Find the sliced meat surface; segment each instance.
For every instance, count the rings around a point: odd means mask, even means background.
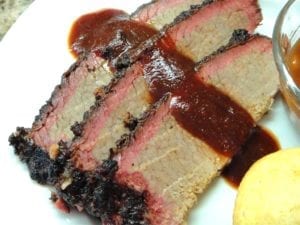
[[[115,157],[119,165],[116,178],[121,184],[125,184],[132,188],[141,192],[147,192],[146,202],[148,207],[148,218],[151,225],[169,225],[184,224],[184,219],[188,211],[194,204],[197,200],[197,195],[203,192],[204,189],[220,171],[227,160],[224,156],[218,154],[209,146],[204,142],[194,137],[188,132],[181,127],[173,116],[170,107],[171,97],[144,118],[145,120],[130,139],[129,144],[120,149],[121,153]]]
[[[222,48],[203,60],[198,66],[197,72],[187,78],[193,80],[190,85],[195,88],[199,87],[199,91],[187,89],[186,94],[172,89],[173,93],[167,93],[137,120],[137,126],[129,135],[125,135],[119,141],[117,147],[111,154],[117,165],[109,166],[105,160],[101,166],[87,172],[81,170],[69,173],[71,177],[61,181],[59,192],[70,205],[86,209],[90,214],[95,215],[114,224],[122,224],[130,214],[131,222],[142,222],[150,224],[183,224],[189,210],[197,200],[197,196],[205,190],[210,182],[219,174],[224,166],[230,162],[231,158],[246,139],[256,122],[267,110],[272,99],[278,88],[278,75],[275,67],[270,59],[272,55],[270,38],[255,35],[247,41],[238,42],[240,36],[236,35],[229,46]],[[211,132],[216,133],[219,143],[236,143],[236,145],[226,145],[222,151],[209,138],[199,135],[199,129],[196,134],[187,127],[178,113],[184,114],[188,109],[189,105],[181,104],[180,97],[184,99],[195,92],[202,93],[203,99],[208,99],[198,112],[194,113],[196,120],[183,117],[184,121],[194,121],[196,127],[208,129],[207,133]],[[252,113],[252,106],[248,107],[244,102],[253,101],[246,95],[240,96],[242,92],[230,92],[218,87],[223,75],[226,79],[222,82],[234,82],[234,86],[251,93],[259,89],[260,96],[257,96],[256,101],[260,113]],[[198,121],[197,113],[204,116],[210,126],[203,126],[203,121]],[[248,85],[243,78],[256,80],[256,84]],[[268,101],[263,101],[265,105],[261,107],[261,98],[264,99],[264,95],[270,96]],[[90,122],[88,132],[92,134],[93,126],[99,126]],[[224,123],[231,122],[226,126],[220,127],[216,119]],[[135,195],[136,202],[127,194],[128,190]],[[196,100],[191,104],[201,106],[202,101]],[[124,208],[129,207],[129,214],[124,214]],[[268,79],[273,85],[260,81]],[[83,158],[80,163],[91,164]],[[213,117],[221,111],[221,118]],[[104,172],[102,167],[107,168],[111,172]],[[234,133],[234,136],[224,136],[224,134]],[[260,64],[256,64],[256,60],[264,61]],[[216,96],[214,100],[208,96]],[[223,94],[228,92],[229,97]],[[134,206],[135,202],[140,206]],[[110,211],[106,210],[109,205]]]
[[[126,121],[129,123],[136,118],[150,106],[151,99],[146,82],[143,77],[143,69],[141,65],[137,63],[124,72],[125,74],[118,78],[114,79],[108,87],[104,91],[104,97],[100,96],[91,110],[85,115],[86,119],[80,126],[81,131],[71,145],[71,150],[77,168],[85,170],[91,170],[95,169],[99,162],[108,158],[110,154],[110,150],[114,148],[118,139],[125,133],[128,133],[129,130],[126,125]]]
[[[152,88],[150,84],[160,82],[159,74],[163,68],[169,78],[168,84],[175,85],[177,81],[181,79],[180,76],[181,72],[176,69],[179,64],[172,66],[172,60],[166,60],[167,56],[159,55],[160,53],[157,43],[165,48],[174,49],[174,47],[181,53],[188,55],[185,49],[175,46],[173,44],[183,42],[187,43],[196,40],[208,40],[197,42],[193,48],[198,50],[195,56],[190,59],[194,60],[185,59],[180,63],[190,70],[194,68],[194,61],[202,58],[208,54],[208,51],[216,51],[220,46],[215,45],[227,42],[231,38],[233,29],[236,27],[248,28],[252,32],[258,24],[261,18],[261,15],[256,1],[251,0],[243,2],[245,4],[236,4],[231,0],[225,0],[221,2],[217,1],[207,4],[207,3],[199,7],[194,7],[189,14],[178,18],[176,22],[168,28],[162,37],[157,40],[153,39],[150,49],[155,49],[148,51],[149,47],[147,43],[141,46],[142,50],[141,52],[135,50],[131,55],[135,55],[137,51],[138,53],[137,57],[132,62],[142,58],[142,60],[131,66],[133,68],[142,66],[140,64],[142,61],[143,70],[139,75],[145,77],[149,87]],[[71,147],[72,151],[76,160],[76,164],[80,164],[82,168],[89,169],[93,169],[97,165],[96,161],[100,162],[101,156],[108,155],[108,149],[113,147],[121,134],[126,131],[123,124],[122,119],[125,116],[120,116],[121,119],[112,119],[114,122],[105,121],[101,128],[103,131],[98,130],[93,132],[99,134],[98,141],[93,140],[97,137],[85,134],[85,142],[92,143],[98,143],[98,145],[91,144],[85,151],[82,147]],[[146,103],[139,104],[141,90],[137,96],[134,92],[128,96],[135,105],[135,112],[131,112],[131,108],[125,109],[130,104],[123,104],[120,115],[126,115],[126,111],[131,115],[139,116],[145,109]],[[213,26],[210,21],[219,24],[223,24],[222,34],[215,37],[214,34],[219,32],[219,26]],[[236,17],[230,16],[235,20],[234,25],[227,23],[227,18],[231,15],[240,15]],[[191,28],[187,31],[183,30],[187,27],[187,24],[192,24]],[[242,14],[247,19],[239,19]],[[148,63],[143,63],[146,55]],[[119,95],[118,90],[114,90],[114,94]],[[108,130],[114,131],[118,130],[119,132],[115,132],[109,133]],[[207,41],[214,36],[213,41]],[[200,30],[206,30],[210,32],[203,32]],[[161,86],[156,88],[163,90]],[[124,75],[130,74],[130,71]],[[148,92],[142,95],[148,95]],[[104,139],[106,144],[102,145],[104,141]],[[200,49],[204,49],[203,53]],[[92,162],[94,158],[96,162]],[[92,163],[94,167],[90,167]],[[117,112],[112,114],[119,114]]]
[[[113,76],[111,69],[107,66],[108,62],[100,56],[102,54],[91,53],[86,59],[78,61],[63,77],[62,82],[55,90],[51,98],[42,109],[30,132],[28,137],[32,139],[36,145],[48,151],[52,145],[56,145],[58,141],[62,140],[67,141],[72,139],[73,135],[70,128],[76,121],[81,121],[83,113],[89,109],[93,104],[94,100],[94,92],[96,88],[109,83]],[[201,32],[201,30],[210,30],[210,33],[217,33],[219,27],[212,27],[210,20],[219,24],[223,24],[226,28],[218,38],[215,38],[216,42],[200,42],[196,44],[198,51],[193,59],[196,60],[201,58],[207,54],[208,50],[199,51],[202,49],[216,50],[218,44],[230,37],[231,31],[235,26],[247,28],[252,31],[259,22],[260,15],[256,1],[247,1],[243,4],[233,4],[231,0],[221,1],[223,2],[212,2],[206,3],[200,7],[195,7],[182,16],[167,29],[167,36],[163,38],[163,41],[169,44],[185,42],[186,43],[191,43],[195,40],[199,40],[208,39],[214,36]],[[233,17],[236,21],[233,26],[226,21],[229,14],[236,15],[234,14],[243,15],[247,19],[240,19],[240,17]],[[109,45],[103,54],[111,60],[116,56],[112,53],[114,48]],[[131,43],[119,32],[116,37],[119,41],[113,39],[111,44],[122,42]],[[184,31],[187,23],[192,25],[188,32]],[[177,46],[181,52],[187,54],[187,48],[184,49]],[[218,15],[223,11],[227,13],[223,18]],[[113,142],[109,141],[107,146],[112,146]],[[130,48],[131,45],[126,47],[123,46],[122,49]],[[118,135],[124,130],[119,129]],[[247,15],[252,15],[252,21]],[[122,16],[121,21],[125,21]],[[113,136],[117,138],[117,133]],[[206,24],[202,22],[206,20]],[[249,7],[244,7],[248,4]],[[231,7],[224,7],[227,5]]]
[[[164,27],[159,34],[155,36],[150,40],[144,43],[134,50],[130,50],[119,56],[120,64],[130,58],[129,62],[135,62],[145,50],[150,48],[156,44],[157,40],[162,40],[165,44],[178,50],[182,54],[197,62],[206,56],[217,50],[219,47],[227,44],[231,37],[233,30],[240,29],[245,29],[252,34],[261,21],[262,17],[257,0],[247,0],[243,1],[227,0],[221,0],[219,1],[204,1],[203,4],[194,6],[189,10],[180,14],[172,23]]]
[[[269,110],[274,100],[274,95],[278,92],[279,82],[278,73],[274,65],[272,50],[272,43],[270,39],[262,36],[257,36],[250,41],[242,46],[232,48],[228,53],[219,55],[217,53],[205,59],[199,63],[196,76],[201,80],[206,83],[214,86],[230,97],[248,111],[254,120],[257,121]],[[213,56],[213,60],[209,58]]]
[[[190,72],[194,70],[194,62],[187,58],[186,60],[187,64],[184,69],[171,61],[175,58],[166,51],[167,54],[155,55],[156,52],[160,54],[160,50],[154,49],[160,45],[169,48],[174,49],[174,41],[191,40],[196,37],[188,37],[189,32],[181,32],[180,25],[181,23],[183,27],[187,25],[182,22],[201,11],[206,15],[207,23],[201,23],[204,28],[209,21],[218,18],[225,26],[227,22],[228,14],[226,14],[222,22],[222,17],[218,17],[220,12],[227,7],[214,6],[216,8],[210,8],[212,14],[208,14],[205,10],[212,6],[212,4],[219,4],[219,0],[210,4],[199,7],[195,7],[194,6],[189,16],[182,16],[174,23],[170,27],[169,33],[157,42],[155,41],[153,45],[155,48],[148,49],[144,52],[145,54],[139,56],[139,60],[131,65],[127,70],[118,71],[116,78],[112,80],[106,88],[93,88],[93,93],[89,87],[89,96],[85,96],[85,85],[89,84],[89,79],[84,79],[80,78],[87,75],[78,75],[80,79],[77,79],[81,82],[75,82],[73,86],[75,91],[69,91],[69,89],[63,89],[64,91],[54,94],[47,106],[43,108],[42,113],[33,126],[35,128],[34,132],[30,131],[25,135],[31,138],[30,143],[34,140],[34,144],[40,149],[48,150],[55,149],[56,146],[52,146],[51,141],[55,144],[60,140],[70,140],[73,136],[73,134],[67,130],[74,121],[81,121],[77,118],[78,114],[73,111],[76,102],[80,102],[82,101],[77,99],[94,98],[94,90],[96,89],[96,93],[97,101],[85,115],[82,123],[78,123],[73,126],[73,130],[76,136],[70,147],[62,145],[71,154],[72,160],[77,170],[89,171],[87,173],[92,174],[98,166],[103,166],[102,161],[112,155],[116,155],[114,159],[118,160],[120,169],[117,173],[117,178],[114,182],[114,184],[128,187],[135,192],[140,193],[150,193],[150,195],[145,194],[146,203],[150,213],[149,216],[149,220],[154,224],[159,224],[160,218],[166,224],[180,224],[182,221],[187,209],[191,207],[195,200],[195,194],[202,191],[214,176],[218,174],[220,168],[227,163],[230,158],[224,154],[217,153],[215,146],[205,139],[198,136],[197,137],[185,127],[174,113],[173,109],[169,107],[170,103],[174,96],[166,95],[161,104],[156,105],[155,107],[154,113],[147,113],[148,115],[143,118],[143,122],[138,123],[138,128],[133,132],[131,128],[135,128],[136,119],[134,118],[143,113],[148,106],[166,94],[162,92],[156,96],[153,93],[152,87],[155,82],[159,82],[159,76],[167,72],[167,76],[169,79],[163,85],[169,85],[170,89],[166,92],[171,92],[176,95],[172,86],[174,81],[180,83],[181,79],[180,74],[183,74],[187,71],[201,83],[206,79],[204,83],[213,87],[218,82],[214,82],[213,79],[208,78],[215,76],[214,69],[212,74],[201,72],[203,68],[207,68],[208,63],[214,61],[220,56],[228,54],[225,60],[232,58],[228,52],[232,50],[224,51],[219,51],[212,57],[201,64],[198,75]],[[204,155],[203,157],[208,157],[207,162],[208,171],[209,175],[206,177],[201,177],[204,174],[196,175],[201,178],[195,182],[191,181],[191,185],[186,187],[192,192],[191,197],[186,196],[188,202],[177,203],[174,199],[177,198],[168,193],[165,198],[161,196],[161,191],[171,183],[174,176],[170,172],[170,180],[161,181],[163,186],[152,187],[159,178],[155,173],[144,176],[143,171],[140,171],[140,167],[135,167],[135,163],[143,163],[138,161],[144,157],[146,160],[150,160],[153,155],[151,152],[153,147],[161,141],[161,139],[156,139],[157,134],[161,134],[169,128],[172,130],[174,126],[174,131],[175,131],[182,135],[182,142],[185,143],[191,142],[194,150],[200,152],[197,159],[200,159]],[[249,28],[251,32],[259,22],[260,18],[260,15],[256,1],[250,1],[256,4],[249,4],[248,7],[232,7],[233,11],[243,12],[240,15],[248,15],[245,11],[253,9],[256,13],[254,17],[247,16],[246,19],[253,19],[253,21],[249,23],[249,21],[241,19],[242,23],[238,24],[242,27]],[[86,66],[87,60],[76,64],[70,71],[75,74],[81,74],[81,72],[77,72],[76,68],[84,68],[84,74],[92,74],[92,78],[98,75],[93,75],[100,68],[101,72],[107,70],[106,63],[98,54],[91,53],[95,55],[90,56],[92,60],[99,59],[101,65],[99,68],[97,63],[95,67]],[[86,181],[86,183],[78,181],[80,184],[80,192],[84,193],[79,197],[75,194],[70,193],[71,198],[80,198],[86,202],[86,203],[77,207],[83,208],[89,211],[88,207],[85,207],[89,204],[93,205],[95,204],[85,197],[86,195],[85,191],[92,193],[98,193],[93,185],[88,188],[86,188],[90,181]],[[64,176],[65,176],[59,185],[60,191],[68,190],[68,187],[72,187],[72,183],[79,179],[73,171],[66,168]],[[159,157],[155,156],[152,160],[157,161],[158,165],[166,159],[174,159],[171,163],[175,163],[174,166],[178,165],[174,162],[179,158],[175,158],[179,150],[174,151],[167,146],[167,148],[162,150]],[[197,48],[206,48],[209,44],[212,50],[217,50],[216,43],[221,43],[223,39],[225,37],[230,37],[232,32],[230,29],[225,29],[224,33],[218,38],[222,39],[217,42],[210,42],[206,43],[205,41],[197,43]],[[246,131],[241,133],[243,138],[236,141],[233,145],[238,146],[247,136],[248,131],[254,124],[248,121],[243,129]],[[257,108],[258,115],[263,115],[269,106],[260,108],[253,101],[252,106]],[[237,92],[228,93],[229,96],[236,101],[239,102],[240,98],[237,94],[244,94]],[[180,51],[186,55],[190,55],[192,59],[197,59],[184,48],[177,47]],[[138,179],[136,181],[142,181],[138,184],[131,180],[131,173],[137,174]],[[232,65],[230,59],[227,65],[226,62],[221,69],[222,71],[228,68]],[[119,139],[123,133],[130,132],[130,138]],[[276,85],[272,86],[266,92],[275,93],[277,89]],[[246,113],[245,116],[249,114],[246,103],[240,111],[244,115],[243,109]],[[199,27],[193,25],[193,27],[198,29],[199,33],[206,37],[209,35],[201,31]],[[272,100],[272,94],[268,94],[266,100],[269,104]],[[210,34],[213,35],[220,29],[216,26],[215,30],[209,30]],[[15,142],[16,138],[14,135],[12,139],[12,144],[17,143],[24,145],[24,142]],[[155,163],[157,162],[151,162],[145,166],[150,169]],[[127,166],[123,166],[122,160],[132,162],[132,164],[126,164]],[[265,52],[260,50],[260,53],[268,53],[268,58],[271,53],[269,48]],[[181,189],[175,185],[174,188],[174,194],[177,190],[179,194]],[[149,131],[151,134],[147,140],[139,137],[143,136],[148,137],[149,133],[143,133]],[[124,215],[117,211],[117,217],[113,217],[118,219]],[[266,74],[258,68],[255,69],[261,72],[263,76],[268,76],[271,74]],[[194,23],[197,21],[202,22],[202,20],[193,19],[189,22]],[[176,140],[172,146],[181,149],[181,145],[176,146]],[[151,71],[152,76],[151,78],[147,77],[147,72]],[[168,138],[168,133],[167,131],[165,138],[171,142],[172,138]],[[144,143],[140,146],[135,144],[140,140]],[[125,149],[133,148],[138,150],[132,152]],[[227,94],[226,89],[220,88],[221,92]],[[78,206],[71,201],[66,201],[73,206]],[[172,210],[178,211],[178,215],[173,215]],[[78,98],[77,91],[78,91],[80,97],[84,91],[83,98]],[[186,174],[191,174],[190,170],[186,168]],[[268,79],[274,79],[276,72]],[[265,93],[264,87],[262,87],[260,93]],[[234,5],[231,1],[221,1]],[[243,76],[242,72],[246,72],[243,69],[238,75]],[[67,96],[64,98],[57,98],[54,96]],[[129,155],[136,152],[141,153],[131,156]],[[179,175],[185,177],[185,171]],[[225,94],[225,99],[232,101]],[[135,213],[136,208],[134,208],[131,213]],[[185,108],[183,104],[176,104]],[[19,132],[18,134],[24,135],[24,132]],[[121,154],[115,154],[119,151],[123,152]],[[201,186],[195,188],[196,183]],[[70,116],[70,117],[65,120],[62,118]],[[153,62],[158,63],[153,67]],[[89,103],[86,107],[88,107],[93,104]],[[170,188],[170,193],[173,193],[172,188]],[[271,83],[277,84],[277,80]],[[78,90],[82,87],[82,93]],[[240,109],[239,105],[237,105],[236,109]],[[117,148],[114,147],[117,140]],[[231,109],[226,112],[232,113]],[[165,150],[166,156],[162,155]],[[186,192],[181,194],[185,197]],[[223,73],[220,73],[220,77],[222,77]],[[217,107],[222,109],[222,105]],[[129,140],[129,142],[124,143],[124,141]],[[105,218],[107,212],[103,214]],[[249,73],[253,72],[250,68]],[[109,70],[108,75],[112,74]],[[80,115],[81,117],[83,114],[83,110]],[[168,128],[164,129],[165,124]],[[201,39],[202,36],[196,36]],[[260,43],[256,46],[259,46],[263,43]],[[52,105],[57,106],[52,108],[51,109]],[[169,132],[172,135],[173,130]],[[201,58],[206,55],[204,53]],[[271,65],[269,69],[273,69]],[[158,71],[154,71],[157,67]],[[235,119],[231,115],[230,118]],[[146,125],[150,123],[150,127]],[[129,131],[126,127],[130,127]],[[184,154],[183,150],[180,154]],[[261,105],[264,106],[264,101]],[[202,172],[205,172],[204,167]],[[150,175],[151,180],[148,180]],[[71,189],[76,193],[76,190]],[[133,166],[135,169],[131,170]],[[239,56],[235,59],[238,60]],[[232,80],[236,81],[233,77]],[[108,79],[111,79],[110,75]],[[239,85],[237,82],[235,85]],[[147,145],[153,142],[153,144]],[[149,150],[149,156],[147,148]],[[169,30],[164,30],[165,32]],[[92,197],[97,198],[97,196]],[[54,112],[59,114],[52,113]]]
[[[166,34],[176,47],[178,51],[179,51],[192,59],[196,62],[215,51],[221,46],[225,45],[229,42],[233,30],[240,29],[245,29],[252,33],[262,20],[260,9],[256,0],[245,0],[241,1],[231,0],[222,0],[207,4],[195,6],[189,11],[176,18],[174,25],[167,29]]]
[[[34,122],[30,136],[37,145],[45,149],[49,149],[52,144],[56,144],[61,140],[69,140],[74,136],[70,129],[71,125],[76,121],[80,121],[84,112],[88,110],[89,108],[95,101],[94,92],[96,88],[102,85],[106,85],[109,83],[113,76],[112,72],[106,67],[106,61],[95,54],[90,54],[86,59],[80,60],[77,62],[63,75],[61,84],[56,87],[50,99],[45,106],[42,107],[41,112]]]
[[[73,134],[70,128],[77,121],[81,121],[83,114],[94,104],[94,93],[97,88],[107,85],[114,76],[115,69],[108,68],[109,61],[113,60],[118,54],[123,52],[138,45],[137,40],[141,42],[146,38],[155,35],[154,30],[150,29],[146,26],[141,24],[137,27],[137,31],[145,27],[145,33],[137,39],[137,32],[131,32],[131,27],[138,25],[138,20],[130,22],[126,16],[122,14],[120,17],[117,13],[116,18],[110,17],[108,21],[104,26],[103,30],[91,32],[91,36],[102,35],[109,28],[115,28],[108,34],[113,35],[110,43],[108,38],[103,38],[97,41],[106,43],[107,47],[100,44],[96,51],[89,54],[85,58],[79,60],[63,75],[61,84],[56,87],[51,97],[47,102],[46,105],[41,108],[40,113],[33,124],[32,129],[26,131],[27,136],[22,139],[29,141],[30,140],[34,142],[36,147],[49,151],[50,147],[54,148],[60,140],[67,141],[73,139]],[[86,36],[87,40],[83,39],[80,41],[89,43],[90,39]],[[122,26],[128,22],[127,26]],[[124,66],[128,66],[126,61]],[[16,135],[21,133],[16,132]],[[19,149],[19,146],[14,147]],[[85,51],[81,49],[80,52]],[[92,16],[97,17],[97,15]]]
[[[197,200],[197,196],[205,190],[210,182],[220,173],[223,167],[229,163],[233,155],[238,151],[249,136],[255,124],[268,110],[279,85],[278,76],[275,65],[270,60],[272,56],[271,39],[257,35],[248,38],[244,31],[237,31],[231,40],[230,44],[221,48],[210,56],[203,59],[197,66],[196,72],[187,68],[193,63],[187,59],[185,65],[175,68],[175,52],[166,50],[157,59],[155,65],[168,65],[157,71],[158,67],[150,67],[157,74],[149,73],[152,77],[147,79],[147,67],[146,63],[149,55],[145,54],[143,59],[135,64],[130,68],[138,68],[142,71],[149,89],[146,93],[152,95],[152,100],[161,99],[138,120],[135,129],[117,141],[117,146],[110,151],[93,144],[102,139],[103,122],[98,122],[103,118],[102,113],[107,107],[100,107],[89,115],[83,125],[82,133],[73,143],[74,149],[71,148],[75,167],[92,174],[102,166],[102,156],[108,155],[118,162],[118,169],[113,179],[117,186],[127,187],[143,196],[147,212],[143,218],[151,224],[183,224],[189,210]],[[182,71],[190,75],[179,77],[178,84],[170,79],[170,69],[180,75]],[[91,205],[95,204],[85,199],[85,193],[80,194],[84,197],[75,204]],[[158,76],[161,82],[158,94],[155,96],[155,76]],[[111,217],[122,221],[122,215],[116,212]],[[258,91],[254,102],[249,94]],[[128,77],[141,77],[140,74],[129,73]],[[232,85],[233,90],[225,90],[225,85]],[[70,188],[77,187],[71,181]],[[68,196],[68,191],[62,190],[64,194]],[[116,205],[123,205],[116,199]],[[138,98],[134,98],[133,102],[138,102]],[[181,62],[183,56],[178,56]],[[104,97],[102,104],[106,105]],[[149,53],[158,51],[154,49]],[[116,103],[123,107],[122,103]]]
[[[224,166],[230,162],[232,154],[236,153],[235,149],[230,149],[232,145],[227,145],[226,152],[219,152],[211,141],[217,142],[216,138],[224,139],[224,143],[234,142],[243,143],[233,137],[225,141],[226,137],[221,132],[232,132],[234,128],[236,133],[251,133],[252,126],[241,126],[223,127],[226,131],[222,131],[214,118],[214,111],[223,111],[221,121],[230,120],[231,115],[236,109],[227,105],[227,100],[210,101],[210,115],[206,115],[210,124],[209,129],[219,132],[213,141],[201,134],[197,136],[190,132],[186,124],[189,120],[185,108],[181,109],[182,117],[178,115],[177,100],[178,96],[167,96],[165,101],[155,109],[145,114],[135,131],[127,139],[113,158],[118,161],[119,169],[115,177],[119,182],[139,191],[148,193],[146,198],[151,224],[183,224],[188,211],[197,201],[197,197],[220,172]],[[257,122],[268,109],[278,88],[278,78],[276,68],[269,60],[272,58],[271,42],[267,37],[255,36],[245,43],[217,53],[203,61],[195,76],[200,83],[204,82],[208,88],[212,85],[219,88],[220,94],[224,92],[240,103],[245,109]],[[253,99],[248,94],[258,91],[254,110]],[[206,126],[200,125],[203,123],[192,119],[196,126],[205,130]],[[234,87],[232,91],[222,88],[227,82]],[[239,117],[237,123],[248,123],[246,117]],[[243,140],[247,140],[248,136],[244,134]],[[202,85],[198,88],[206,89]],[[269,62],[267,68],[265,62]],[[267,100],[264,95],[269,96]],[[262,62],[257,64],[257,60]],[[203,132],[198,129],[198,133]],[[251,82],[255,80],[255,84]],[[221,80],[223,85],[220,85]]]
[[[135,20],[141,21],[149,24],[155,28],[160,29],[167,24],[171,23],[181,12],[189,10],[192,5],[198,5],[202,4],[205,0],[155,0],[147,4],[141,6],[135,11],[131,17]]]

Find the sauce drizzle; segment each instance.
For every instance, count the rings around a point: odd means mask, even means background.
[[[88,52],[98,50],[102,56],[108,59],[114,58],[127,50],[135,47],[152,36],[157,33],[157,31],[146,25],[130,19],[128,14],[121,10],[113,9],[108,9],[84,15],[78,18],[74,23],[71,29],[68,41],[69,48],[71,52],[75,57]]]
[[[249,114],[237,104],[228,97],[213,87],[202,82],[195,75],[194,67],[195,63],[175,50],[175,45],[169,37],[165,37],[157,42],[152,50],[146,50],[140,60],[143,66],[144,72],[144,76],[147,82],[154,102],[161,98],[166,92],[171,92],[174,98],[171,109],[175,118],[181,126],[195,136],[205,141],[219,153],[231,157],[235,155],[231,163],[224,171],[222,175],[234,186],[238,186],[243,176],[250,166],[257,160],[263,156],[279,149],[279,144],[273,136],[260,127],[253,128],[255,124]],[[112,60],[127,50],[135,48],[144,41],[157,34],[157,31],[148,26],[129,19],[129,17],[124,11],[113,9],[108,9],[82,16],[74,23],[69,36],[69,46],[73,55],[76,56],[92,51],[98,51],[105,59]],[[297,50],[298,54],[300,60],[300,51]],[[300,72],[300,63],[297,64]],[[299,45],[300,50],[300,40]]]
[[[254,124],[252,117],[241,107],[228,97],[214,87],[204,83],[197,77],[194,69],[195,63],[191,60],[178,52],[173,48],[173,44],[166,43],[164,40],[158,42],[153,50],[146,52],[142,58],[142,63],[144,67],[144,76],[147,80],[152,97],[156,101],[168,92],[172,93],[173,99],[171,109],[174,117],[181,126],[194,136],[204,141],[212,147],[217,153],[231,157],[236,153],[247,139]]]
[[[269,154],[277,151],[280,149],[280,145],[272,133],[271,133],[264,128],[258,126],[254,128],[251,135],[241,149],[233,158],[230,164],[223,170],[222,175],[233,187],[238,187],[241,181],[245,174],[248,170],[256,161],[265,156]]]

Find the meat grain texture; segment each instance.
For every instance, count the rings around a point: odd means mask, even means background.
[[[220,172],[223,167],[230,161],[231,156],[219,154],[214,147],[203,138],[196,137],[186,130],[174,115],[170,106],[174,98],[166,92],[156,104],[150,90],[143,62],[144,52],[155,52],[158,43],[168,43],[180,53],[199,63],[192,63],[190,70],[194,70],[193,76],[201,83],[215,88],[243,108],[253,120],[253,125],[267,112],[278,89],[278,81],[277,72],[272,62],[271,42],[267,37],[253,36],[247,41],[238,39],[239,35],[231,36],[233,30],[240,28],[247,29],[251,33],[261,21],[261,15],[257,2],[252,0],[242,1],[225,0],[219,1],[207,1],[182,13],[171,23],[176,14],[191,5],[203,1],[176,1],[160,0],[144,5],[131,16],[135,20],[146,22],[157,28],[163,27],[162,31],[138,47],[122,53],[118,58],[122,63],[121,69],[114,73],[106,66],[111,62],[93,52],[79,60],[63,75],[61,84],[57,86],[50,99],[42,109],[31,129],[19,128],[9,139],[20,159],[26,162],[31,173],[31,177],[41,183],[54,185],[61,200],[65,201],[69,206],[84,210],[91,215],[99,218],[103,224],[183,224],[190,208],[195,204],[197,197]],[[166,63],[166,68],[170,68],[168,60],[163,58],[161,62]],[[156,14],[160,10],[164,10],[162,14]],[[160,18],[156,16],[166,14]]]

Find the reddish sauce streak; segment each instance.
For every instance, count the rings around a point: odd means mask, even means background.
[[[180,124],[184,128],[194,135],[207,143],[220,153],[227,156],[231,157],[239,150],[241,145],[246,141],[253,126],[254,122],[248,113],[228,97],[213,87],[203,83],[196,78],[194,68],[195,63],[177,52],[174,48],[170,47],[174,45],[163,41],[158,43],[153,50],[148,52],[143,58],[143,63],[145,72],[144,76],[148,82],[152,96],[156,100],[162,97],[166,92],[171,92],[175,98],[172,102],[172,107],[173,115]]]
[[[259,159],[266,155],[276,151],[280,149],[280,145],[276,139],[271,133],[260,127],[256,127],[250,137],[239,152],[239,153],[234,156],[232,161],[223,171],[222,175],[233,187],[238,187],[243,177],[253,163],[254,163]]]
[[[108,9],[93,13],[84,15],[76,20],[71,29],[69,40],[69,47],[73,55],[77,56],[83,53],[93,50],[100,50],[101,53],[108,58],[113,58],[125,51],[136,46],[158,32],[149,27],[129,19],[129,16],[124,11],[112,9]]]
[[[210,145],[219,153],[231,157],[241,150],[224,173],[224,175],[237,184],[250,165],[256,160],[262,156],[279,148],[277,142],[267,133],[258,128],[254,130],[250,139],[248,139],[253,130],[254,122],[248,113],[242,108],[225,95],[213,87],[203,83],[195,77],[194,62],[176,51],[174,43],[167,37],[166,37],[156,43],[154,47],[146,51],[140,60],[144,67],[144,76],[148,84],[152,96],[153,102],[159,99],[169,91],[174,97],[172,103],[171,109],[175,118],[182,127],[187,130],[196,137],[200,138]],[[77,55],[94,50],[99,50],[102,55],[111,61],[120,54],[129,49],[133,49],[150,37],[158,32],[143,24],[129,20],[128,16],[122,11],[110,9],[86,15],[81,17],[74,23],[69,40],[70,46],[74,54]],[[247,141],[242,150],[241,147]]]

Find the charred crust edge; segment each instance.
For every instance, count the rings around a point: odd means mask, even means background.
[[[195,69],[196,71],[202,67],[203,65],[204,64],[208,62],[220,54],[224,53],[224,52],[234,48],[245,44],[254,39],[258,37],[260,37],[269,38],[267,37],[259,34],[255,34],[253,35],[249,34],[247,30],[243,29],[236,29],[238,30],[234,30],[232,36],[230,40],[227,45],[222,46],[214,52],[209,55],[205,57],[197,63],[196,64]]]
[[[109,83],[109,84],[103,87],[101,87],[101,94],[97,95],[97,92],[95,96],[95,101],[93,105],[91,106],[89,110],[84,113],[83,118],[81,122],[75,122],[72,126],[71,128],[73,132],[74,136],[74,140],[78,139],[78,138],[82,137],[84,128],[87,123],[92,116],[98,109],[102,107],[103,104],[108,97],[116,91],[114,89],[116,86],[124,77],[126,71],[125,69],[116,72],[115,75]]]
[[[198,11],[218,0],[204,0],[201,4],[195,5],[191,5],[189,9],[180,13],[169,26],[171,26],[171,27],[177,24],[178,23],[183,21],[197,13]]]
[[[137,15],[140,11],[144,10],[144,8],[148,7],[153,4],[154,4],[159,0],[155,0],[151,1],[147,3],[140,5],[130,16],[131,19]]]
[[[138,123],[138,118],[134,117],[130,112],[127,112],[127,116],[125,117],[123,121],[124,125],[124,127],[128,129],[129,131],[133,131],[136,127]]]
[[[115,180],[115,174],[118,169],[118,165],[116,161],[112,160],[105,160],[97,169],[91,172],[87,171],[81,171],[71,166],[67,171],[70,171],[69,178],[73,182],[64,189],[57,185],[58,196],[62,198],[67,203],[69,207],[80,209],[84,209],[89,215],[99,218],[103,224],[129,224],[141,224],[145,225],[149,224],[146,214],[147,214],[146,192],[139,192],[124,185],[118,184]]]
[[[41,184],[45,184],[52,185],[58,182],[60,176],[63,171],[69,157],[68,147],[67,147],[66,143],[62,142],[59,143],[60,152],[58,154],[55,160],[51,159],[46,151],[40,147],[35,144],[32,139],[28,137],[30,130],[22,127],[17,127],[16,132],[10,135],[9,140],[10,145],[14,147],[15,154],[18,155],[21,161],[25,162],[29,170],[31,178]]]
[[[70,76],[80,67],[82,63],[88,59],[89,55],[80,55],[78,59],[75,63],[73,63],[65,73],[63,73],[60,84],[55,87],[50,97],[42,107],[40,108],[39,113],[35,118],[32,127],[32,129],[38,129],[41,125],[42,127],[43,122],[47,117],[53,110],[53,100],[59,93],[64,86],[68,84]],[[89,72],[91,72],[91,68],[87,68]],[[96,54],[95,57],[99,57]]]
[[[131,188],[116,182],[115,174],[118,169],[118,165],[116,161],[112,160],[107,160],[103,161],[102,165],[92,172],[86,171],[81,171],[73,167],[70,160],[69,146],[63,142],[59,142],[60,155],[54,160],[50,159],[49,155],[42,149],[34,144],[32,140],[28,136],[31,130],[22,127],[18,127],[15,133],[11,134],[9,138],[10,144],[15,148],[15,152],[23,162],[27,163],[31,178],[41,184],[55,185],[57,193],[52,195],[52,200],[61,199],[71,208],[75,208],[79,210],[84,209],[90,215],[99,218],[103,224],[116,224],[120,221],[124,224],[132,224],[136,225],[141,224],[145,225],[149,224],[147,217],[147,213],[146,192],[139,192]],[[64,188],[61,186],[65,179],[69,179],[70,183]]]

